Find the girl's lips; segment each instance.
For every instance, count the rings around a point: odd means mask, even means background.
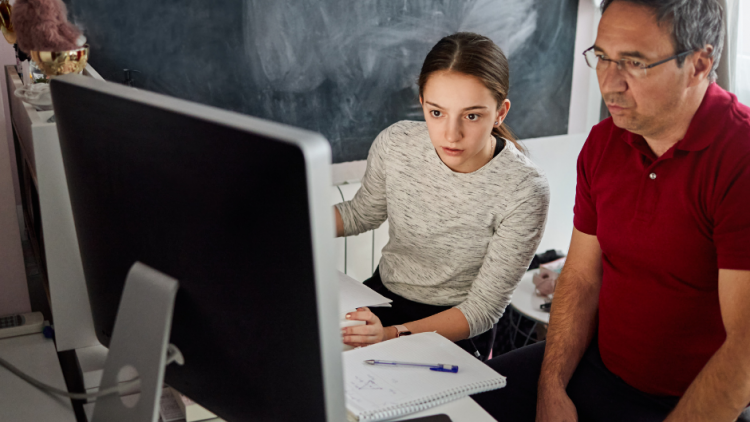
[[[441,147],[443,151],[446,155],[453,156],[457,156],[462,154],[463,150],[457,149],[453,149],[445,147]]]

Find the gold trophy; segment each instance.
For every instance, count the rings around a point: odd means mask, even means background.
[[[85,68],[88,58],[89,48],[88,44],[73,50],[53,52],[49,51],[30,51],[31,59],[41,71],[49,78],[70,73],[79,73]],[[14,91],[14,95],[17,97],[41,110],[48,110],[52,108],[52,102],[48,83],[31,83],[18,88]],[[54,122],[54,115],[47,122]]]
[[[9,2],[9,0],[2,0],[0,3],[0,30],[8,43],[15,44],[17,39],[13,26],[11,19],[12,7]]]
[[[85,45],[77,49],[56,52],[46,51],[30,51],[31,58],[43,73],[49,77],[57,76],[72,73],[80,73],[86,67],[89,51],[89,46]]]

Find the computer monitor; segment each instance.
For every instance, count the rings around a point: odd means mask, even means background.
[[[345,418],[337,285],[334,270],[334,229],[330,199],[330,146],[321,135],[279,124],[83,76],[69,75],[53,79],[51,86],[61,150],[93,318],[99,341],[108,345],[127,271],[138,260],[180,281],[170,339],[184,353],[185,365],[166,368],[165,382],[228,421],[341,421]]]

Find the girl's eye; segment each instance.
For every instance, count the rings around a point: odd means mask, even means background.
[[[467,117],[470,121],[474,121],[478,120],[480,116],[477,114],[468,114]]]
[[[436,110],[432,110],[431,113],[433,117],[440,117],[441,113],[440,111]]]

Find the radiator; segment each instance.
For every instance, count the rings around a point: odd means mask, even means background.
[[[345,273],[358,281],[364,281],[371,277],[380,260],[382,248],[388,243],[388,222],[386,221],[379,228],[359,235],[340,238],[336,239],[336,265],[338,270]],[[332,200],[334,204],[352,199],[361,186],[360,182],[340,184],[333,187]]]

